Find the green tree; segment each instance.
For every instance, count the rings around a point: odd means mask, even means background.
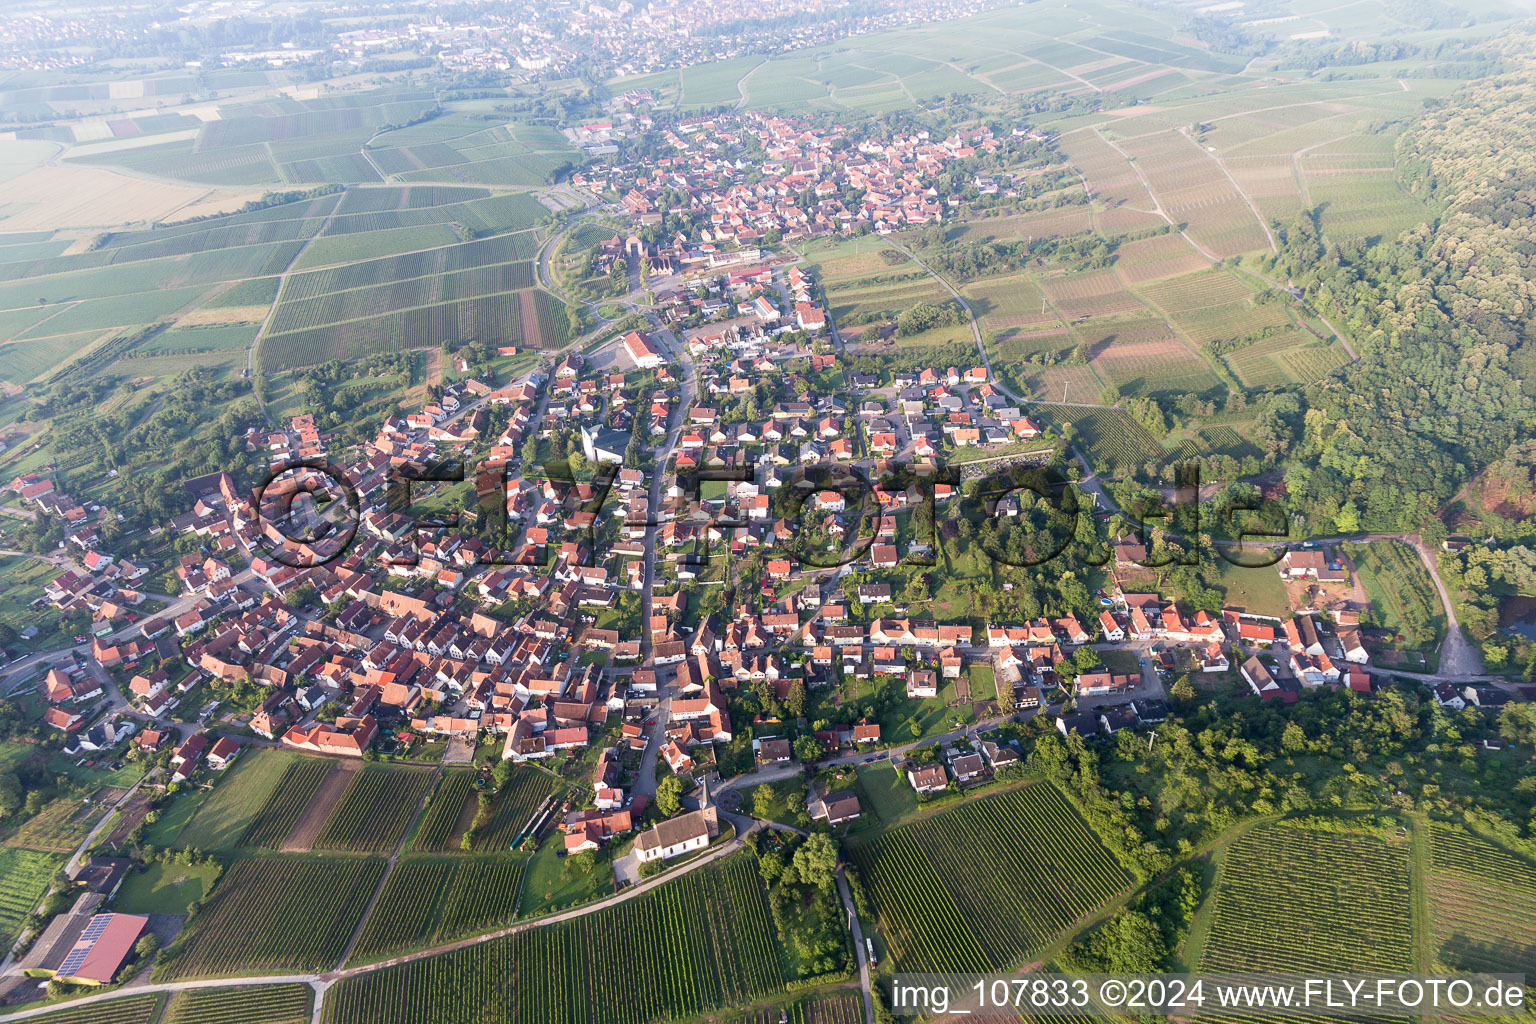
[[[786,696],[785,707],[791,716],[797,719],[803,718],[805,713],[807,700],[805,683],[801,678],[793,681]]]
[[[1499,735],[1508,741],[1536,747],[1536,703],[1508,703],[1500,714],[1498,721]]]
[[[836,842],[827,833],[815,833],[794,854],[793,863],[797,874],[802,881],[817,888],[823,892],[830,892],[835,883],[835,874],[839,856]]]
[[[1169,692],[1171,697],[1180,702],[1193,702],[1196,698],[1196,692],[1193,686],[1192,679],[1189,674],[1183,674],[1174,684]]]
[[[772,787],[766,783],[760,785],[754,790],[753,799],[754,816],[764,819],[771,819],[775,797]]]
[[[673,817],[681,811],[681,799],[683,792],[683,782],[678,776],[668,776],[658,784],[656,794],[656,804],[659,812],[665,817]]]

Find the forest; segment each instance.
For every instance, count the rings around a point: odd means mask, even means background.
[[[1445,103],[1424,111],[1397,143],[1403,186],[1443,210],[1436,221],[1370,245],[1345,245],[1324,238],[1313,213],[1302,214],[1284,229],[1276,265],[1355,341],[1361,359],[1307,391],[1305,412],[1289,419],[1277,441],[1292,443],[1286,476],[1292,506],[1320,525],[1336,519],[1342,506],[1353,503],[1365,530],[1418,529],[1476,472],[1499,459],[1536,426],[1536,347],[1532,337],[1533,259],[1536,249],[1530,217],[1536,198],[1536,153],[1528,143],[1536,131],[1536,67],[1530,34],[1505,39],[1506,72],[1464,86]]]

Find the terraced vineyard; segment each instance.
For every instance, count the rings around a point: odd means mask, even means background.
[[[304,983],[217,989],[196,989],[173,993],[158,1024],[308,1024],[312,1013],[313,989]]]
[[[386,852],[394,849],[399,843],[419,807],[421,799],[432,779],[431,770],[415,768],[396,768],[371,765],[356,773],[314,843],[314,848],[353,852]]]
[[[432,860],[401,863],[390,874],[381,895],[365,925],[354,952],[354,958],[362,962],[402,950],[424,946],[511,923],[515,915],[526,861],[503,862]]]
[[[1408,840],[1390,841],[1372,834],[1328,831],[1285,822],[1256,828],[1230,847],[1218,880],[1210,935],[1199,962],[1200,972],[1271,970],[1282,964],[1287,971],[1410,973],[1414,966]]]
[[[272,792],[243,834],[240,845],[273,849],[280,848],[294,828],[334,767],[333,761],[307,758],[287,766]]]
[[[1429,826],[1430,870],[1426,883],[1436,954],[1441,966],[1453,971],[1536,972],[1536,864],[1458,826],[1437,822]]]
[[[849,854],[871,895],[881,928],[900,971],[980,972],[1011,967],[1042,948],[1133,880],[1057,789],[1044,783],[1004,795],[973,801],[928,819],[888,832],[871,842],[850,843]],[[999,891],[1001,877],[1017,879],[1011,890]]]
[[[508,1024],[533,1020],[548,1024],[635,1024],[664,1019],[682,1019],[754,1000],[780,990],[786,981],[784,953],[777,944],[755,858],[744,854],[695,871],[626,902],[571,921],[543,927],[341,981],[328,993],[323,1012],[324,1024]]]
[[[270,971],[328,969],[341,957],[380,879],[385,862],[378,859],[314,860],[282,857],[234,861],[211,896],[167,950],[167,960],[156,964],[155,977],[164,980]]]

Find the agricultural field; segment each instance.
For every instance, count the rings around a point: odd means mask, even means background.
[[[1198,346],[1284,331],[1294,326],[1286,305],[1283,301],[1253,302],[1253,291],[1234,275],[1220,270],[1211,270],[1168,279],[1143,287],[1140,293],[1167,317],[1183,337]]]
[[[1137,312],[1143,308],[1140,302],[1126,290],[1113,270],[1072,273],[1048,278],[1041,282],[1042,290],[1055,308],[1069,321],[1086,316],[1099,316]]]
[[[1244,194],[1252,201],[1267,220],[1288,223],[1305,208],[1305,201],[1290,157],[1236,155],[1224,157],[1222,162]]]
[[[990,240],[1016,241],[1071,236],[1091,231],[1093,226],[1092,210],[1086,205],[1076,205],[1059,209],[999,217],[980,218],[966,221],[948,229],[948,236],[951,241],[967,241],[974,242]]]
[[[1370,244],[1383,240],[1394,241],[1399,234],[1430,218],[1434,213],[1426,204],[1398,188],[1392,168],[1339,168],[1314,169],[1314,162],[1309,161],[1303,165],[1302,183],[1313,206],[1324,207],[1320,220],[1323,231],[1331,238],[1362,240]]]
[[[690,873],[631,900],[567,922],[537,928],[449,953],[343,980],[328,992],[323,1011],[324,1024],[442,1024],[461,1019],[491,1022],[540,1021],[550,1024],[636,1024],[659,1019],[681,1019],[750,1002],[781,990],[786,981],[785,952],[777,943],[755,857],[741,854]]]
[[[1078,438],[1096,469],[1123,472],[1138,470],[1149,461],[1160,461],[1167,455],[1164,447],[1147,429],[1122,410],[1113,408],[1087,408],[1041,404],[1034,408],[1054,426],[1070,423],[1076,430]]]
[[[919,302],[942,303],[949,297],[941,285],[914,263],[862,276],[824,280],[830,310],[835,319],[857,316],[882,315],[895,315]]]
[[[1174,223],[1182,224],[1192,240],[1220,259],[1255,251],[1267,251],[1270,247],[1263,225],[1217,161],[1180,130],[1136,138],[1119,144],[1143,174],[1162,209]]]
[[[1058,147],[1083,176],[1095,199],[1111,206],[1122,204],[1141,211],[1154,211],[1153,200],[1128,162],[1096,132],[1085,128],[1061,135],[1057,142]]]
[[[257,815],[285,782],[292,781],[288,770],[307,762],[301,756],[288,751],[255,749],[246,751],[219,779],[218,783],[202,802],[193,816],[179,846],[194,846],[206,851],[221,851],[238,848],[253,825]]]
[[[353,954],[354,961],[365,962],[405,950],[419,948],[512,923],[516,915],[526,861],[422,860],[412,859],[397,865],[388,877],[383,892],[365,924]]]
[[[1032,279],[1025,275],[1017,274],[972,282],[959,289],[966,298],[982,327],[996,334],[1000,345],[1021,336],[1028,337],[1048,330],[1065,328],[1060,320],[1049,307],[1043,295]]]
[[[432,772],[428,769],[370,765],[355,773],[338,803],[326,821],[314,843],[314,849],[369,853],[390,852],[398,846],[410,824],[432,779]]]
[[[186,990],[172,994],[158,1024],[308,1024],[311,1016],[314,990],[307,984],[282,984],[280,985]]]
[[[275,857],[235,861],[226,871],[216,890],[168,949],[165,961],[156,963],[156,979],[173,980],[211,976],[333,968],[342,955],[384,871],[384,860],[368,858],[325,860]]]
[[[1000,371],[1005,376],[1012,375],[1019,390],[1039,401],[1049,401],[1093,403],[1097,401],[1105,382],[1098,377],[1091,365],[1082,363],[1059,363],[1046,367],[1038,367],[1022,363],[1015,373],[1007,366]]]
[[[329,325],[264,336],[260,344],[262,366],[272,372],[322,363],[334,359],[353,359],[370,354],[437,347],[445,342],[457,345],[477,341],[490,345],[517,345],[549,349],[561,347],[570,340],[569,322],[563,303],[543,290],[529,288],[487,294],[481,297],[432,304]]]
[[[164,997],[157,994],[145,994],[112,999],[77,1007],[67,1007],[27,1019],[40,1024],[152,1024],[160,1011]]]
[[[438,344],[443,338],[511,342],[546,348],[563,344],[570,326],[561,303],[532,289],[530,257],[538,245],[529,229],[549,211],[525,193],[494,193],[482,187],[425,186],[362,188],[186,223],[104,233],[87,250],[64,256],[31,246],[0,246],[17,259],[0,263],[0,342],[0,377],[20,384],[55,370],[63,360],[105,342],[108,332],[124,332],[153,324],[174,324],[121,356],[120,371],[136,376],[168,376],[187,366],[217,364],[242,369],[240,356],[275,300],[280,303],[261,349],[266,366],[306,365],[335,357]],[[296,275],[278,296],[276,274],[291,269],[330,268]],[[466,244],[465,234],[488,236]]]
[[[682,69],[681,75],[682,89],[682,106],[714,106],[722,104],[733,104],[743,98],[737,82],[765,61],[760,56],[745,56],[731,60],[724,60]]]
[[[84,804],[77,798],[62,796],[50,802],[37,814],[23,823],[6,841],[7,845],[45,852],[72,853],[104,811],[98,806]]]
[[[1259,827],[1242,837],[1227,851],[1214,894],[1214,915],[1198,969],[1202,972],[1272,970],[1280,962],[1290,971],[1410,973],[1414,966],[1408,839],[1389,839],[1373,834],[1332,830],[1300,823],[1282,822]]]
[[[462,240],[449,224],[431,224],[426,226],[387,229],[362,233],[327,235],[314,239],[292,264],[295,271],[326,267],[450,245]]]
[[[1097,348],[1091,361],[1099,376],[1115,386],[1125,395],[1201,393],[1221,386],[1220,380],[1205,361],[1179,339],[1166,337],[1156,339],[1116,342]]]
[[[1211,425],[1197,428],[1181,441],[1178,454],[1181,458],[1196,458],[1213,455],[1223,455],[1240,460],[1246,457],[1259,455],[1259,449],[1231,425]]]
[[[1131,285],[1135,285],[1205,269],[1210,266],[1210,262],[1179,235],[1170,233],[1123,243],[1115,251],[1115,267],[1123,280]]]
[[[281,848],[334,768],[336,763],[327,759],[300,758],[287,765],[272,790],[244,831],[238,845],[274,849]]]
[[[493,797],[491,815],[481,829],[474,843],[476,851],[497,851],[509,849],[516,839],[528,826],[535,811],[556,788],[556,781],[545,772],[530,766],[523,766],[516,770],[505,787]]]
[[[974,801],[851,846],[850,856],[870,894],[883,935],[900,971],[975,972],[1011,968],[1046,947],[1052,939],[1131,883],[1131,878],[1057,789],[1044,783],[1003,795]],[[999,878],[1017,879],[1017,884],[1002,892]],[[956,849],[965,849],[966,857],[952,856]]]
[[[576,162],[580,156],[558,130],[519,123],[507,123],[503,117],[477,112],[467,105],[458,110],[451,103],[445,113],[428,121],[393,130],[377,137],[366,147],[366,157],[391,180],[405,182],[449,182],[506,187],[525,187],[547,184],[559,167]]]
[[[1430,867],[1426,884],[1437,965],[1453,971],[1476,972],[1536,971],[1536,864],[1456,825],[1434,821],[1427,826]]]
[[[1252,388],[1283,387],[1316,382],[1348,363],[1348,353],[1333,339],[1320,339],[1303,328],[1276,330],[1238,348],[1225,350],[1220,356],[1243,385]]]
[[[788,1024],[860,1024],[864,1019],[862,999],[857,992],[839,992],[839,993],[807,997],[797,1001],[786,1007],[775,1006],[750,1012],[738,1018],[742,1024],[779,1024],[787,1019]]]
[[[213,887],[219,872],[216,864],[201,864],[195,867],[176,863],[155,862],[129,873],[113,901],[113,910],[126,913],[159,914],[185,914],[190,903],[204,899]]]
[[[180,180],[215,185],[256,185],[379,182],[380,175],[362,154],[363,145],[379,128],[417,120],[436,104],[431,91],[388,87],[367,92],[277,103],[238,103],[221,106],[219,119],[206,122],[198,129],[196,138],[134,148],[100,151],[86,145],[69,154],[73,163],[116,166],[146,174],[164,174],[169,167]]]
[[[1392,645],[1426,650],[1437,646],[1445,631],[1446,623],[1436,588],[1417,552],[1408,544],[1393,539],[1345,545],[1345,550],[1355,567],[1370,600],[1369,616],[1366,621],[1384,630],[1393,638]]]
[[[455,836],[466,804],[473,796],[473,775],[465,771],[451,771],[444,774],[430,800],[412,841],[411,849],[423,852],[443,852],[455,848]]]
[[[0,847],[0,936],[7,948],[16,937],[22,923],[36,908],[48,890],[51,876],[63,863],[63,858],[47,853],[11,847]]]

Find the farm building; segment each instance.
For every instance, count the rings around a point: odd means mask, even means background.
[[[55,973],[55,979],[76,984],[96,986],[110,983],[147,927],[149,918],[143,915],[107,913],[94,916]]]

